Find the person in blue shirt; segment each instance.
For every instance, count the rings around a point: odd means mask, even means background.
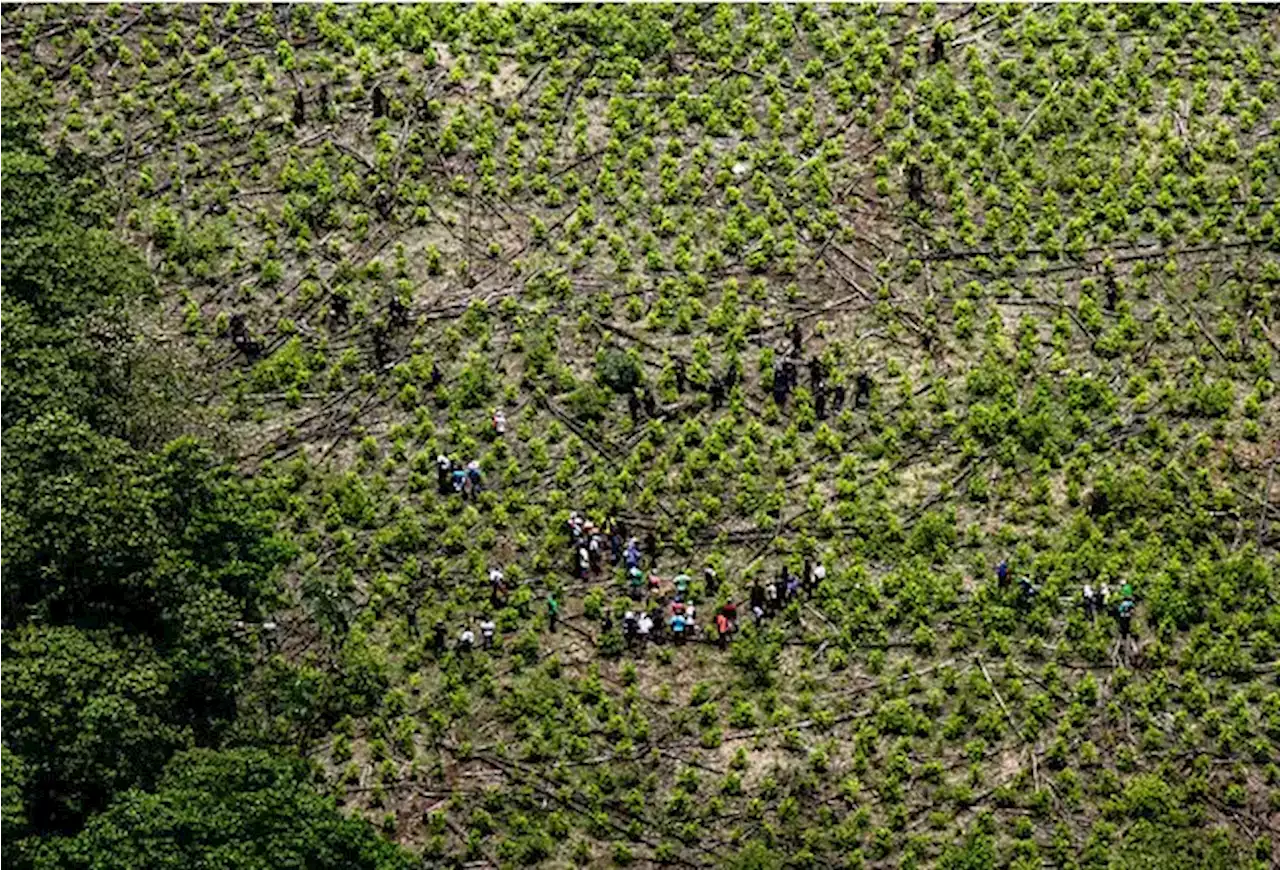
[[[684,642],[684,635],[686,623],[686,619],[683,613],[676,613],[671,620],[671,627],[676,643],[680,644]]]

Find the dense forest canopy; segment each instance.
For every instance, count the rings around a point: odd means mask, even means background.
[[[1280,401],[1276,394],[1280,332],[1280,14],[1251,5],[111,5],[6,5],[3,23],[3,830],[5,867],[614,867],[1264,868],[1280,864]]]
[[[160,296],[144,257],[110,225],[102,177],[90,156],[41,144],[38,114],[5,100],[3,140],[3,451],[3,671],[4,859],[7,866],[74,867],[403,867],[408,857],[362,822],[348,819],[316,787],[314,766],[300,757],[231,748],[237,701],[256,656],[253,642],[231,631],[236,621],[260,620],[279,598],[279,568],[293,557],[291,544],[275,533],[277,510],[254,483],[200,439],[187,435],[153,447],[168,427],[144,427],[151,414],[192,415],[165,390],[165,376],[137,383],[171,362],[141,340],[137,320]]]

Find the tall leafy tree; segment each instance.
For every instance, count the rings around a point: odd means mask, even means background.
[[[395,867],[400,853],[363,821],[345,818],[315,789],[305,764],[248,753],[190,755],[161,775],[175,751],[222,744],[255,650],[234,622],[263,620],[275,606],[276,572],[290,550],[274,533],[275,517],[259,489],[193,436],[170,440],[170,428],[151,426],[156,406],[173,418],[184,412],[149,387],[157,355],[138,340],[134,312],[155,298],[155,286],[143,258],[111,232],[104,189],[91,164],[75,154],[44,149],[28,116],[5,107],[3,154],[3,302],[4,558],[0,574],[3,597],[4,830],[6,866]]]
[[[90,868],[102,870],[217,868],[221,870],[348,870],[397,870],[411,866],[407,853],[377,835],[369,823],[341,815],[334,800],[316,790],[311,765],[300,759],[253,749],[225,751],[193,750],[175,755],[154,791],[128,790],[105,813],[95,816],[76,837],[53,839],[42,845],[34,861],[35,868]]]

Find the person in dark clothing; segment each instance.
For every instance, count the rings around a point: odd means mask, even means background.
[[[776,405],[781,407],[785,404],[788,393],[788,387],[784,369],[780,361],[774,365],[773,397]]]
[[[707,594],[712,597],[716,596],[719,589],[719,578],[718,574],[713,567],[707,566],[704,570],[704,582]]]
[[[433,362],[430,378],[430,382],[433,389],[439,386],[444,378],[438,363]]]
[[[815,356],[810,359],[808,363],[808,369],[811,389],[818,390],[824,382],[825,378],[824,366],[820,358]]]
[[[686,383],[686,368],[683,360],[676,359],[674,367],[674,373],[677,392],[682,394],[684,392]]]
[[[802,354],[802,333],[800,324],[798,321],[793,324],[791,331],[791,341],[794,355],[799,356]]]
[[[445,642],[447,630],[444,621],[437,621],[434,627],[433,640],[433,648],[437,654],[445,652]]]
[[[750,591],[750,605],[753,610],[757,608],[763,609],[765,602],[765,593],[763,588],[758,581],[754,581]]]
[[[832,410],[837,413],[842,409],[846,396],[846,389],[844,383],[838,383],[833,387],[832,394]]]
[[[591,571],[594,573],[598,573],[601,567],[602,555],[600,537],[598,534],[592,534],[589,539],[587,548],[588,552]]]
[[[1003,560],[997,565],[996,574],[1000,588],[1004,588],[1007,586],[1009,574],[1009,566],[1007,560]]]
[[[710,382],[709,390],[713,409],[719,409],[723,403],[724,395],[724,386],[719,376],[713,375]]]
[[[802,586],[806,593],[811,591],[813,583],[813,567],[811,559],[806,557],[803,563],[802,574]]]
[[[825,420],[827,415],[827,395],[824,387],[820,384],[815,393],[814,397],[816,418],[820,420]]]
[[[1021,595],[1021,599],[1024,604],[1031,604],[1039,591],[1029,576],[1024,575],[1019,578],[1019,584]]]
[[[657,543],[656,538],[652,530],[649,530],[645,536],[643,544],[643,552],[648,554],[650,567],[657,567]]]
[[[634,423],[638,424],[641,410],[641,404],[638,396],[634,390],[628,397],[628,407],[631,418]]]
[[[798,385],[798,370],[795,361],[788,357],[783,361],[783,372],[787,387],[788,393]]]
[[[924,194],[924,176],[922,168],[917,164],[913,163],[907,167],[907,181],[908,195],[912,202],[919,204],[923,204]]]
[[[438,491],[440,495],[448,495],[452,490],[452,482],[453,462],[447,457],[442,454],[438,456],[436,461],[438,474]]]
[[[651,418],[657,416],[657,406],[652,392],[646,388],[643,388],[643,402],[645,413]]]
[[[854,401],[854,408],[859,407],[863,396],[867,399],[868,406],[870,404],[872,385],[870,376],[865,370],[858,373],[856,380],[856,391]]]
[[[663,609],[660,603],[647,615],[652,626],[650,638],[654,643],[659,644],[663,643],[663,631],[666,623],[663,617]]]
[[[1117,609],[1117,616],[1122,638],[1128,639],[1131,635],[1133,613],[1136,608],[1134,601],[1130,598],[1126,598],[1120,604]]]

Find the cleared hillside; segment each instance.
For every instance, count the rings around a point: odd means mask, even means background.
[[[119,233],[143,250],[164,299],[144,333],[190,365],[185,387],[202,410],[177,427],[214,434],[275,494],[280,530],[298,549],[240,713],[236,739],[296,746],[326,769],[335,793],[433,866],[1232,867],[1280,863],[1280,479],[1280,364],[1280,13],[1252,6],[113,6],[4,9],[4,96],[44,108],[48,143],[81,152],[102,169]],[[579,574],[570,514],[636,537],[644,575],[688,575],[698,619],[687,643],[627,641],[624,612],[672,608],[603,555]],[[751,588],[822,565],[827,577],[753,619]],[[438,487],[438,455],[482,470],[474,498]],[[735,601],[737,632],[720,648],[714,615]],[[1085,583],[1113,596],[1091,619],[1081,602]],[[1125,640],[1119,614],[1127,593],[1136,609]],[[485,619],[497,623],[494,649],[480,649]]]

